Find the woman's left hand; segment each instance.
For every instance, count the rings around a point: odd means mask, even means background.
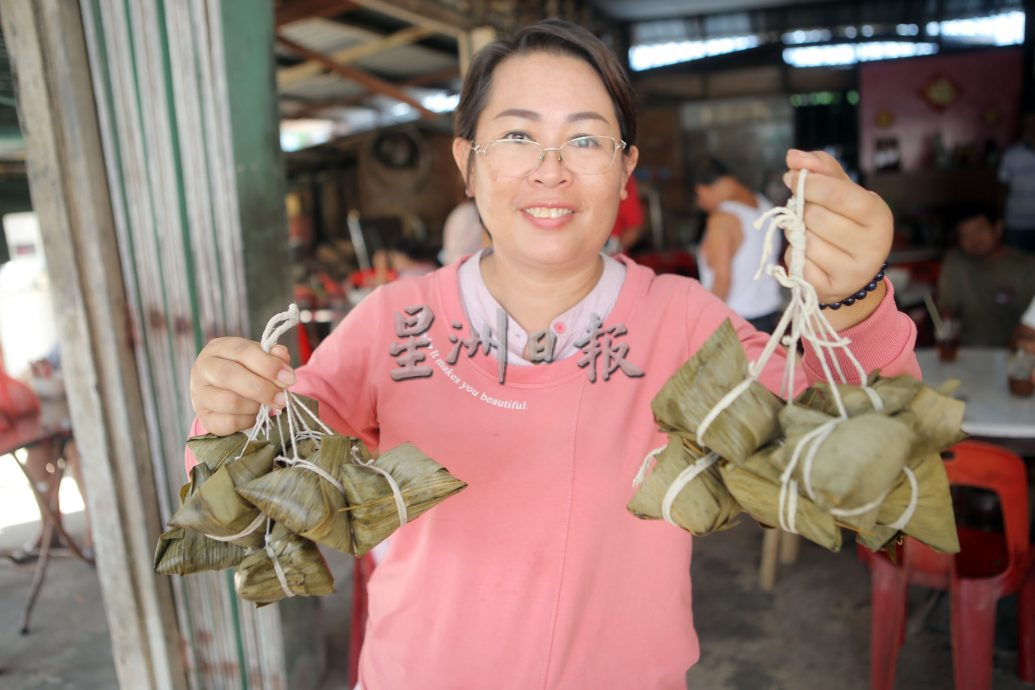
[[[865,189],[852,181],[833,157],[823,151],[807,152],[791,149],[785,159],[789,170],[783,178],[793,194],[796,190],[800,170],[806,169],[804,218],[807,231],[805,278],[816,290],[821,303],[840,301],[857,292],[870,282],[880,270],[890,251],[894,230],[893,216],[887,204],[876,194]],[[877,289],[852,305],[835,311],[826,309],[825,314],[835,328],[842,330],[862,321],[874,311],[887,292],[882,280]]]

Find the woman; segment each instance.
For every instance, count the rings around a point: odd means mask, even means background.
[[[667,379],[726,318],[732,320],[749,354],[757,354],[767,340],[693,280],[655,274],[627,259],[600,255],[615,217],[621,191],[637,160],[632,91],[613,54],[586,30],[560,21],[543,21],[481,51],[472,62],[457,111],[454,156],[493,240],[493,248],[425,277],[393,283],[366,298],[295,373],[283,347],[266,356],[255,343],[236,338],[216,339],[201,352],[192,372],[191,397],[203,426],[224,435],[252,426],[259,402],[283,405],[282,387],[318,398],[325,422],[380,449],[411,441],[470,485],[398,532],[369,584],[369,620],[359,672],[364,690],[407,688],[683,688],[685,672],[700,656],[690,608],[691,537],[667,524],[638,521],[625,511],[633,478],[646,452],[667,443],[653,422],[649,402]],[[789,153],[789,168],[808,168],[809,278],[826,302],[854,292],[877,273],[891,240],[891,214],[877,197],[851,184],[833,161],[821,154]],[[896,312],[883,283],[873,295],[831,315],[835,325],[857,340],[856,354],[868,369],[917,372],[912,352],[914,332],[907,317]],[[487,323],[506,352],[506,368],[482,352],[450,362],[449,351],[469,334],[469,321],[482,333]],[[548,332],[556,336],[551,363],[531,343]],[[782,363],[776,361],[764,382],[776,390]],[[405,344],[426,358],[389,354]],[[803,367],[815,378],[816,361],[810,352]],[[434,315],[426,329],[418,317]]]

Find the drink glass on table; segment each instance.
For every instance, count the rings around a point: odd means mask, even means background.
[[[957,319],[951,318],[943,318],[940,323],[935,329],[935,338],[939,356],[939,360],[945,362],[955,362],[959,346],[960,328],[960,323]]]
[[[1010,393],[1015,396],[1022,397],[1029,397],[1035,393],[1035,355],[1019,349],[1009,359],[1007,368]]]

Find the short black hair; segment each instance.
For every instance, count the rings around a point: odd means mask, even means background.
[[[435,253],[429,245],[421,241],[414,238],[404,236],[397,240],[391,248],[391,250],[402,254],[415,261],[434,261],[435,257]]]
[[[710,155],[701,155],[691,164],[691,180],[693,185],[711,185],[722,177],[729,176],[733,176],[731,172],[727,166],[716,158]]]
[[[993,226],[1002,218],[995,206],[991,204],[971,203],[955,206],[951,214],[952,227],[957,227],[965,221],[978,217],[985,217]]]
[[[575,23],[557,19],[545,19],[522,29],[510,38],[501,38],[485,46],[474,55],[464,81],[455,115],[454,128],[455,136],[471,141],[475,141],[477,120],[486,106],[494,72],[499,65],[508,57],[541,53],[570,56],[584,61],[598,74],[613,103],[621,136],[626,143],[625,156],[636,142],[637,127],[635,94],[625,68],[614,52],[589,30]]]

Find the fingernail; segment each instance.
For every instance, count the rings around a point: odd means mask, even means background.
[[[286,403],[286,398],[284,393],[280,392],[275,395],[274,400],[274,404],[278,407],[282,408]]]
[[[287,369],[282,369],[278,372],[277,379],[280,383],[287,385],[291,385],[295,383],[296,379],[294,374],[291,370]]]
[[[806,156],[810,155],[808,153],[802,150],[792,148],[791,150],[790,148],[790,153],[795,153],[801,155]]]

